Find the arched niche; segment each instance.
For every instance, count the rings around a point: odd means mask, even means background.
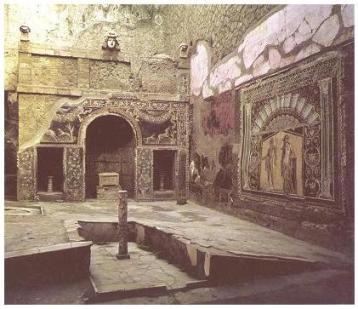
[[[119,181],[121,188],[127,190],[130,198],[135,196],[135,175],[136,169],[135,154],[135,150],[138,144],[138,134],[140,137],[140,132],[133,119],[129,120],[127,114],[102,111],[86,118],[81,127],[78,141],[84,150],[84,156],[85,194],[85,198],[94,198],[97,196],[98,174],[106,172],[115,172],[119,174]]]

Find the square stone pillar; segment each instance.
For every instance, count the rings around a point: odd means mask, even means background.
[[[125,259],[129,258],[128,249],[128,237],[127,214],[127,191],[125,190],[119,190],[118,193],[118,234],[119,238],[117,259]]]

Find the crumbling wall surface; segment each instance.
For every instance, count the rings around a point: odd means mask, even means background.
[[[152,92],[177,93],[177,77],[176,66],[175,62],[171,58],[163,56],[157,55],[159,56],[144,60],[139,71],[139,75],[141,82],[142,90],[146,92]]]
[[[131,60],[133,69],[136,73],[139,69],[143,58],[151,57],[156,54],[171,53],[166,49],[165,38],[165,30],[162,24],[163,19],[160,13],[159,7],[152,5],[128,5],[94,4],[90,5],[80,4],[65,4],[61,5],[51,4],[5,4],[4,11],[5,81],[5,90],[15,90],[17,79],[18,45],[21,34],[18,27],[25,25],[30,28],[29,38],[30,42],[53,49],[63,50],[67,48],[74,48],[82,51],[90,55],[101,49],[103,43],[108,33],[113,32],[117,34],[120,48]],[[42,59],[40,62],[46,61]]]
[[[174,51],[180,43],[192,41],[194,43],[198,40],[205,40],[211,43],[213,50],[212,55],[213,59],[213,63],[215,63],[231,52],[237,46],[244,35],[256,24],[262,19],[281,7],[278,5],[250,5],[224,4],[222,5],[212,4],[210,5],[166,5],[162,7],[163,23],[167,30],[168,35],[167,39],[168,49]]]
[[[354,36],[353,21],[353,7],[349,5],[286,5],[249,29],[233,49],[220,60],[216,60],[216,49],[210,41],[198,40],[191,56],[191,102],[193,106],[193,133],[191,141],[191,197],[202,203],[305,240],[336,249],[352,250],[353,212],[353,135],[353,88],[354,74],[352,70],[354,60],[353,45]],[[284,145],[292,150],[291,156],[294,168],[284,170]],[[230,173],[220,163],[227,162],[228,157],[231,165],[235,162],[234,172]],[[235,115],[233,127],[229,116],[225,118],[226,111],[230,110],[230,103],[234,107],[229,114]],[[213,165],[216,169],[215,177],[210,174]],[[292,182],[284,179],[288,175],[294,177]],[[231,186],[224,180],[232,176]],[[270,174],[271,160],[275,166]],[[246,134],[251,129],[252,135]]]

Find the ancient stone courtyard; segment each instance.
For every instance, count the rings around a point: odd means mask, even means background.
[[[203,5],[135,4],[13,4],[2,5],[4,22],[5,192],[5,304],[354,304],[354,5],[338,4],[315,5],[217,4]]]
[[[341,303],[350,302],[354,292],[348,288],[353,279],[351,271],[352,261],[349,255],[336,252],[298,240],[283,234],[190,202],[186,205],[178,205],[174,202],[129,202],[129,215],[128,220],[134,237],[129,244],[130,259],[121,261],[116,259],[117,248],[116,235],[116,203],[105,201],[90,200],[82,203],[36,202],[29,203],[17,202],[6,202],[6,221],[5,253],[16,252],[22,255],[33,255],[43,248],[51,248],[61,253],[66,250],[65,243],[82,243],[90,239],[95,243],[91,246],[90,265],[90,280],[82,279],[67,283],[71,290],[66,292],[63,282],[54,283],[49,287],[45,285],[35,285],[36,289],[11,285],[7,288],[5,296],[8,303],[98,303],[184,303],[256,303],[269,303],[278,301],[278,295],[287,293],[278,303],[331,303]],[[199,263],[200,255],[204,260],[204,276],[199,275],[191,268]],[[183,255],[181,243],[185,244],[184,250],[190,259],[189,268],[184,258],[178,259],[170,255],[171,250],[178,256]],[[303,295],[295,296],[291,291],[295,290],[302,284],[308,285],[301,288]],[[41,210],[42,214],[21,213],[22,211],[36,208]],[[312,294],[310,285],[323,284],[321,289]],[[338,279],[346,287],[338,289],[331,283]],[[56,287],[64,292],[62,296],[57,294]],[[171,247],[169,251],[163,251],[165,247]],[[327,296],[327,286],[331,294]],[[265,294],[271,295],[267,300]],[[166,245],[160,247],[166,241]]]

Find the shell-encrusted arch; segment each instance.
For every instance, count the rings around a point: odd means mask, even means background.
[[[319,119],[319,115],[312,104],[307,103],[305,98],[301,97],[297,93],[295,94],[290,93],[279,96],[277,96],[266,103],[260,110],[256,118],[253,123],[253,127],[252,132],[257,133],[263,130],[274,117],[279,114],[289,114],[296,115],[300,120],[302,122],[309,125],[315,121]]]
[[[140,128],[136,120],[130,115],[124,111],[118,109],[114,111],[113,110],[109,111],[107,107],[104,107],[100,109],[93,112],[86,117],[82,122],[79,130],[78,137],[78,144],[83,147],[85,146],[85,141],[87,129],[90,124],[96,119],[100,117],[111,115],[117,116],[126,120],[131,127],[134,133],[136,142],[136,146],[142,146],[142,136]]]

